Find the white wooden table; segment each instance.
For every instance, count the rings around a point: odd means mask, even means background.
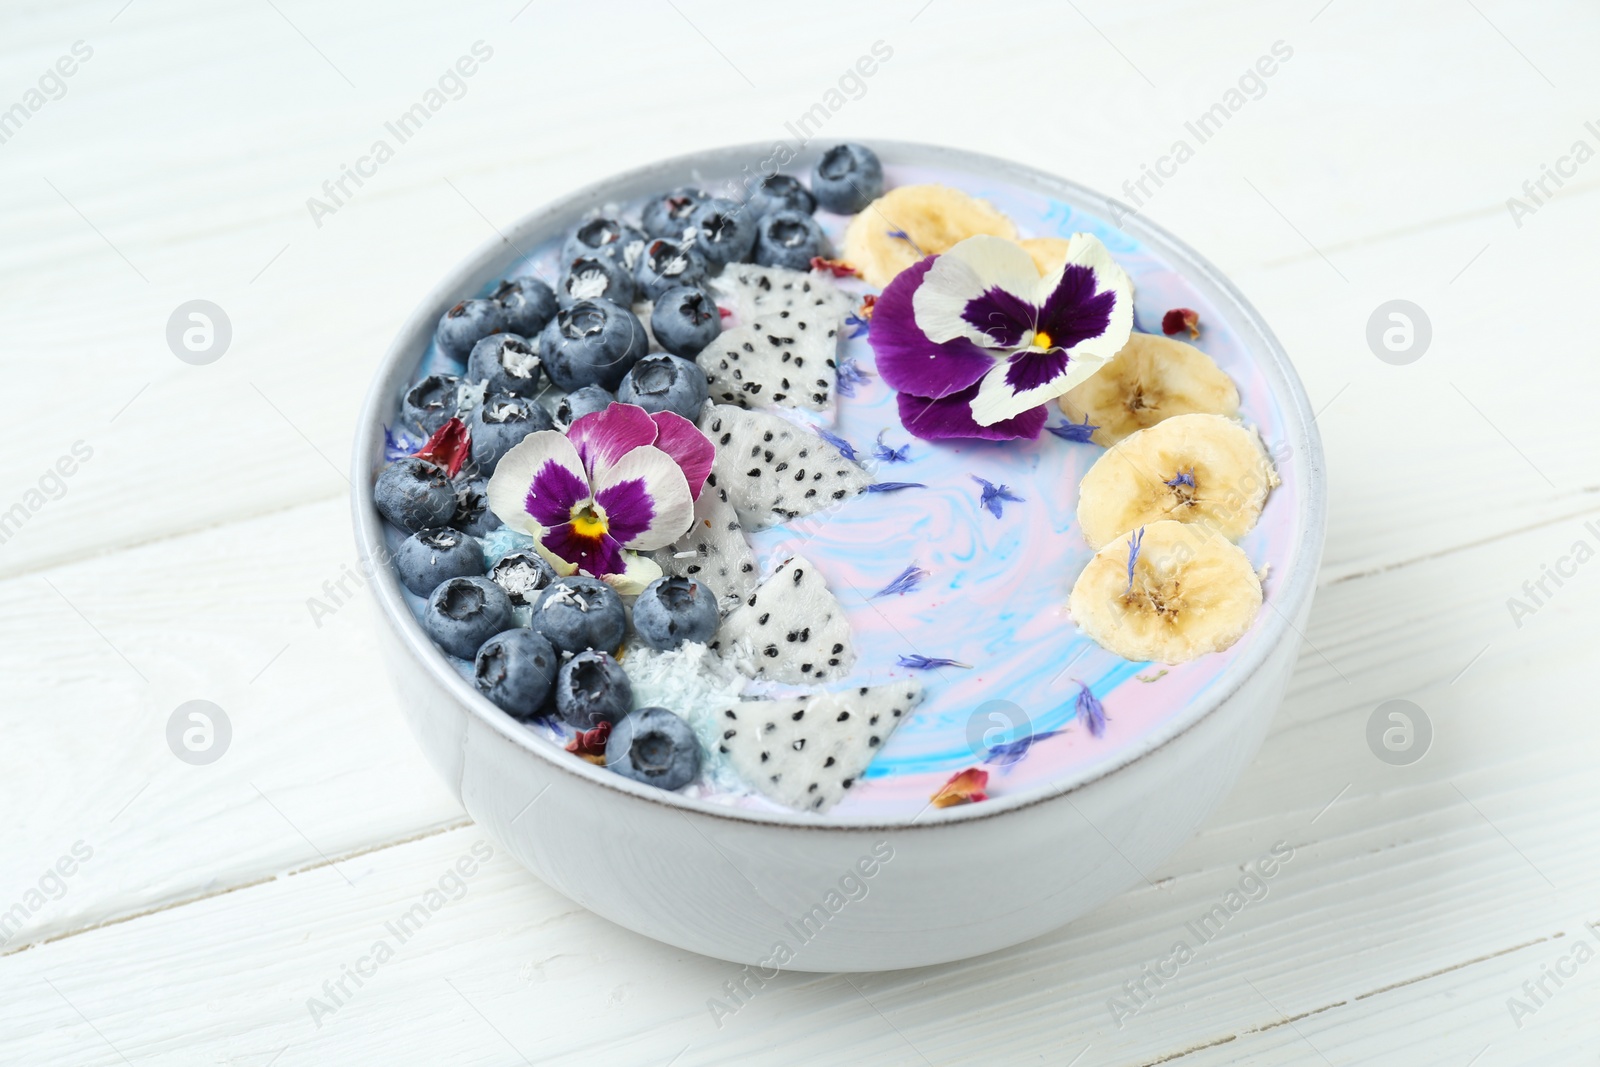
[[[1600,150],[1599,10],[1583,0],[1357,0],[972,3],[968,0],[756,5],[684,0],[622,4],[89,0],[10,5],[0,55],[0,369],[6,418],[0,512],[12,516],[0,552],[0,923],[0,1063],[20,1065],[698,1063],[1594,1064],[1600,1057],[1600,750],[1593,671],[1600,602],[1595,257],[1600,238],[1600,161],[1569,157],[1577,140]],[[1160,166],[1137,206],[1221,265],[1259,305],[1291,351],[1317,407],[1330,467],[1332,520],[1321,588],[1294,686],[1256,763],[1203,831],[1139,888],[1056,934],[990,957],[917,971],[855,976],[782,975],[718,1028],[705,1007],[738,969],[650,942],[594,917],[496,854],[426,926],[358,984],[345,972],[482,837],[433,777],[396,712],[374,652],[367,596],[350,580],[346,458],[358,396],[403,315],[448,266],[519,214],[578,184],[652,159],[718,143],[777,138],[880,39],[894,54],[819,136],[887,136],[954,144],[1021,160],[1114,192]],[[480,40],[493,52],[424,126],[316,220],[307,206]],[[1280,875],[1168,981],[1143,978],[1277,841],[1295,849]],[[1431,321],[1432,345],[1409,366],[1383,363],[1367,344],[1368,317],[1390,299],[1414,301]],[[198,698],[224,708],[232,737],[221,760],[196,767],[174,758],[165,730],[178,705]],[[1392,698],[1414,701],[1433,725],[1426,757],[1402,766],[1379,760],[1366,738],[1373,710]],[[211,365],[181,363],[166,343],[168,316],[194,298],[225,309],[233,339]],[[1227,93],[1278,41],[1293,51],[1251,97]],[[1201,144],[1185,126],[1220,101],[1229,117]],[[1193,157],[1161,163],[1183,138]]]

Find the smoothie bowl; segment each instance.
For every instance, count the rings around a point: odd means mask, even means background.
[[[866,970],[933,964],[1005,947],[1057,927],[1142,879],[1195,830],[1252,757],[1289,680],[1321,557],[1325,492],[1319,444],[1303,391],[1277,341],[1241,296],[1198,256],[1137,216],[1113,225],[1106,199],[1058,178],[987,157],[929,146],[877,141],[797,152],[749,146],[698,153],[603,181],[526,217],[454,271],[416,311],[385,358],[356,433],[354,515],[361,561],[375,579],[388,668],[421,747],[472,816],[527,868],[578,903],[630,929],[687,949],[767,969]]]

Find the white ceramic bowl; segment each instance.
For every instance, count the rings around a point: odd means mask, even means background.
[[[927,810],[910,822],[851,826],[810,815],[740,811],[640,785],[577,759],[519,725],[475,690],[434,647],[412,616],[385,556],[382,522],[371,503],[371,480],[383,464],[383,425],[394,423],[397,397],[412,376],[443,310],[494,280],[525,250],[565,231],[586,209],[639,198],[668,187],[756,168],[771,146],[737,146],[671,159],[591,186],[528,215],[455,269],[416,309],[385,356],[356,430],[353,506],[356,541],[379,605],[383,647],[402,707],[426,754],[469,813],[520,863],[574,901],[627,928],[685,949],[762,968],[837,971],[903,968],[965,958],[1027,940],[1082,915],[1146,876],[1195,831],[1252,758],[1286,689],[1312,598],[1325,528],[1325,485],[1320,444],[1303,389],[1276,339],[1242,296],[1203,259],[1138,215],[1123,219],[1120,227],[1171,263],[1222,314],[1273,386],[1297,476],[1300,542],[1289,573],[1274,574],[1276,610],[1264,610],[1231,678],[1127,747],[1114,765],[1044,788],[961,807]],[[1015,164],[952,149],[895,142],[871,142],[887,164],[962,168],[1115,219],[1108,199],[1067,181]],[[785,169],[803,174],[821,145]]]

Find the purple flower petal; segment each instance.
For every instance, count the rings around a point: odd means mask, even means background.
[[[525,497],[524,510],[542,526],[551,527],[569,522],[573,506],[589,498],[591,491],[589,484],[555,459],[549,459],[534,475]]]
[[[972,416],[971,403],[979,388],[974,385],[943,399],[931,399],[902,392],[897,397],[900,418],[906,429],[917,437],[931,441],[966,438],[1002,441],[1021,439],[1036,440],[1048,416],[1043,405],[1028,410],[1012,418],[987,426],[979,426]]]
[[[1040,312],[1038,329],[1048,335],[1054,347],[1071,349],[1085,340],[1099,336],[1108,330],[1117,299],[1116,291],[1097,292],[1098,277],[1091,267],[1081,264],[1067,264],[1059,283],[1047,298]]]
[[[1005,382],[1016,393],[1039,387],[1059,376],[1067,367],[1070,357],[1066,351],[1054,347],[1049,350],[1023,349],[1010,356],[1005,372]]]
[[[882,293],[875,304],[870,342],[875,354],[879,373],[890,388],[920,396],[942,398],[974,385],[995,365],[994,357],[972,341],[960,338],[940,344],[933,343],[916,323],[912,297],[937,257],[929,257],[901,272]]]
[[[868,493],[888,493],[913,488],[926,488],[925,483],[905,482],[879,482],[866,485],[862,491]]]
[[[576,565],[580,569],[595,577],[623,573],[625,568],[620,543],[608,533],[593,537],[579,535],[568,521],[549,529],[540,539],[542,544],[558,557]]]
[[[567,432],[567,437],[576,448],[586,468],[594,475],[617,463],[624,454],[635,448],[655,443],[659,431],[657,424],[644,409],[635,405],[612,403],[604,410],[587,414],[575,420]]]
[[[689,420],[673,412],[659,412],[649,415],[659,431],[653,444],[672,458],[682,469],[689,486],[692,498],[697,499],[711,470],[715,456],[715,448],[709,439]]]
[[[597,499],[611,499],[608,495],[613,488],[637,482],[638,490],[624,490],[607,509],[607,520],[613,524],[609,532],[626,548],[641,551],[662,547],[682,536],[692,523],[694,504],[682,470],[671,456],[654,446],[644,446],[630,451],[615,465],[593,479]]]
[[[596,494],[595,501],[604,509],[610,537],[625,545],[649,529],[656,513],[654,503],[643,478],[630,478],[605,487]]]
[[[1031,303],[999,287],[992,287],[966,305],[961,318],[989,339],[989,347],[1012,348],[1020,344],[1025,336],[1033,330],[1038,311]]]

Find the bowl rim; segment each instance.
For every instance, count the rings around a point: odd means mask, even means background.
[[[1216,689],[1170,716],[1111,759],[1007,797],[937,810],[928,805],[907,820],[851,819],[737,808],[650,787],[574,758],[555,743],[524,727],[471,686],[429,639],[407,605],[388,557],[382,521],[372,501],[372,479],[382,466],[382,427],[444,309],[479,292],[525,253],[523,246],[543,242],[588,210],[630,200],[662,188],[703,181],[700,171],[724,175],[766,166],[776,149],[771,144],[745,144],[698,150],[630,169],[585,186],[531,211],[484,242],[443,277],[407,317],[379,363],[361,409],[353,444],[351,504],[358,559],[387,624],[423,669],[471,715],[507,741],[576,781],[681,812],[753,826],[848,833],[935,828],[986,819],[1065,797],[1134,764],[1186,734],[1237,693],[1288,636],[1305,639],[1292,621],[1313,595],[1326,533],[1326,480],[1322,446],[1309,399],[1280,342],[1242,292],[1212,264],[1173,235],[1115,199],[1049,172],[986,154],[925,143],[872,138],[860,140],[889,165],[950,166],[1009,182],[1100,216],[1150,248],[1200,290],[1237,331],[1279,400],[1299,479],[1296,554],[1269,615],[1256,621],[1263,629]],[[820,146],[795,152],[784,170],[796,174],[825,148]]]

